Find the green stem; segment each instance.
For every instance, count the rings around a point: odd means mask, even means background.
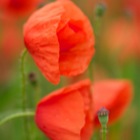
[[[40,92],[41,92],[39,87],[38,84],[35,88],[35,96],[36,94],[35,99],[35,106],[37,104],[40,98]]]
[[[22,107],[24,112],[26,109],[26,87],[25,89],[26,85],[25,75],[24,68],[24,61],[26,54],[27,50],[26,49],[24,50],[23,51],[21,55],[20,62],[20,66],[21,80],[22,83],[21,84],[22,88],[21,86],[22,98]]]
[[[28,50],[24,49],[21,55],[20,62],[20,66],[21,80],[21,86],[22,100],[22,110],[25,111],[26,111],[27,105],[26,89],[26,80],[24,66],[24,62],[27,51]],[[30,140],[31,139],[30,136],[30,125],[28,119],[29,118],[24,118],[24,127],[26,140]]]
[[[13,119],[21,117],[34,116],[34,112],[28,111],[24,112],[20,112],[13,114],[10,115],[6,117],[0,121],[0,126],[4,124]]]
[[[106,136],[107,130],[106,124],[105,126],[102,126],[102,131],[101,129],[102,136],[102,140],[106,140]]]

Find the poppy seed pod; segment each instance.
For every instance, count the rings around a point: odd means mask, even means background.
[[[98,119],[102,127],[106,128],[107,122],[108,124],[108,117],[109,119],[108,115],[109,117],[109,112],[106,108],[102,107],[99,111],[98,109],[97,116],[98,114]]]
[[[87,68],[91,60],[94,53],[94,37],[92,28],[90,23],[88,19],[81,11],[76,5],[69,0],[59,0],[45,6],[33,14],[26,23],[24,27],[24,37],[25,45],[35,61],[37,65],[43,74],[48,80],[54,84],[58,84],[60,80],[60,75],[71,77],[71,76],[75,76],[84,72]]]
[[[92,114],[93,112],[92,105],[92,101],[90,89],[90,85],[91,85],[89,80],[84,80],[72,85],[56,91],[45,97],[41,100],[37,106],[35,118],[36,123],[39,128],[43,131],[46,136],[52,140],[90,140],[91,136],[93,132],[93,126],[92,128],[93,118]]]

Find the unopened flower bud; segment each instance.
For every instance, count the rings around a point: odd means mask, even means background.
[[[96,5],[98,6],[95,7],[95,13],[97,17],[102,17],[105,12],[106,8],[106,5],[104,3],[100,3]]]
[[[28,76],[30,83],[34,86],[38,85],[37,84],[37,80],[36,75],[34,72],[31,72],[31,74],[30,72]]]
[[[124,12],[124,16],[128,19],[126,20],[130,20],[131,21],[133,16],[133,12],[129,9],[125,9]]]

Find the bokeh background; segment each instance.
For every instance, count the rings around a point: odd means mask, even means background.
[[[123,117],[114,124],[108,127],[108,138],[111,140],[140,140],[140,1],[138,0],[73,0],[89,18],[93,27],[96,40],[95,46],[96,52],[87,71],[74,79],[79,79],[85,77],[90,77],[93,81],[111,78],[116,79],[127,79],[131,80],[134,86],[134,95],[133,100]],[[32,12],[50,2],[49,0],[25,0],[20,3],[22,5],[16,5],[17,11],[11,10],[8,11],[5,3],[9,0],[1,0],[0,5],[0,118],[21,109],[22,96],[21,95],[21,86],[20,63],[20,59],[21,53],[24,48],[23,33],[23,28],[24,24]],[[25,60],[26,84],[26,89],[28,105],[28,108],[34,110],[38,101],[43,97],[53,91],[72,82],[73,79],[70,79],[62,77],[59,85],[55,86],[48,82],[42,75],[29,54],[27,53]],[[0,140],[25,140],[23,125],[23,118],[19,118],[8,122],[1,126],[0,127]],[[47,139],[36,126],[34,122],[34,118],[31,117],[27,120],[30,121],[31,140],[45,140]],[[100,131],[96,129],[92,139],[95,140],[100,140]],[[24,7],[21,11],[17,8]]]

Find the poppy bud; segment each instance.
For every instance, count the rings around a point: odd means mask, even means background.
[[[100,3],[96,5],[95,9],[95,13],[97,17],[102,17],[104,14],[106,9],[106,5],[104,3]]]
[[[30,82],[33,86],[36,86],[37,84],[36,74],[34,72],[30,72],[32,73],[29,73],[28,78]]]

